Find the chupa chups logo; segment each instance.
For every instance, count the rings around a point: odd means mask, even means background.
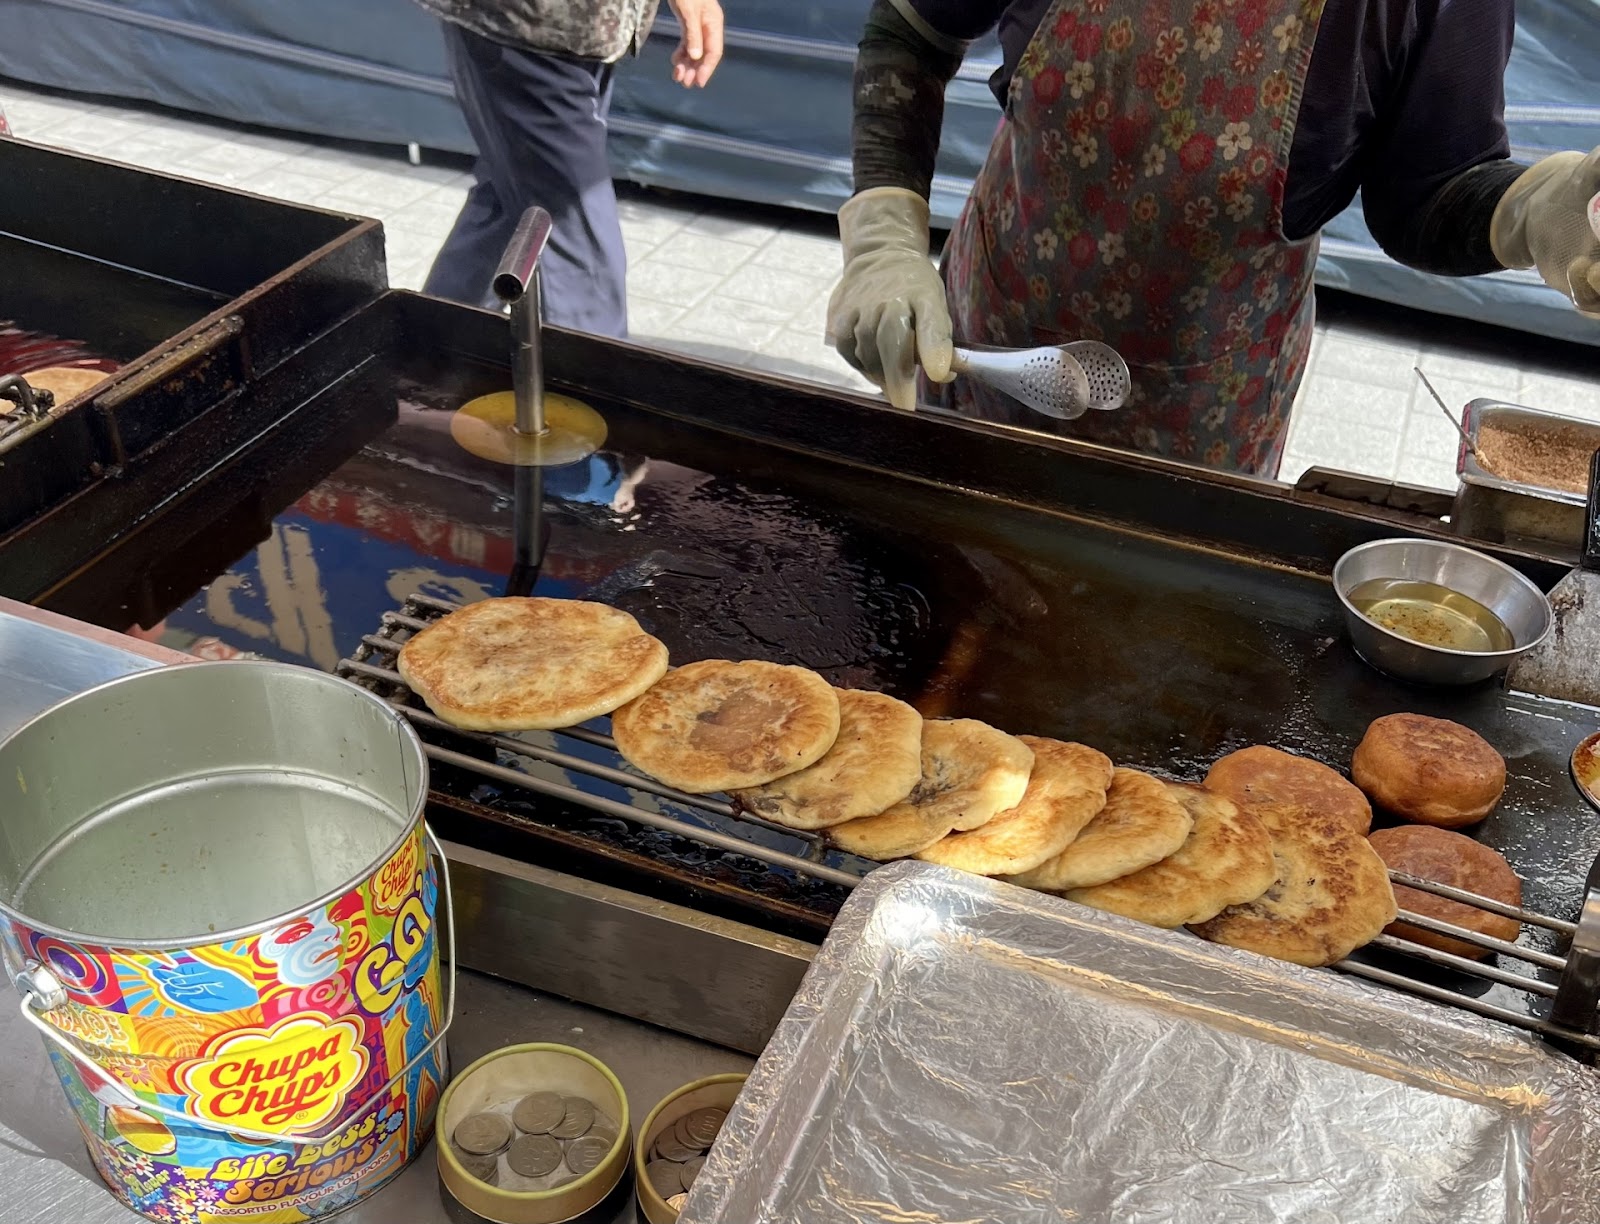
[[[395,914],[415,888],[418,868],[418,842],[413,836],[376,873],[371,888],[372,904],[380,913]]]
[[[361,1024],[352,1018],[330,1021],[320,1015],[293,1015],[268,1029],[252,1028],[232,1031],[211,1042],[199,1057],[183,1065],[176,1078],[190,1096],[189,1110],[199,1117],[229,1127],[294,1132],[314,1130],[338,1112],[350,1092],[366,1072],[369,1054],[361,1044]]]

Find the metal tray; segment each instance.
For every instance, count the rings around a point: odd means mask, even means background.
[[[266,401],[239,402],[238,391],[382,293],[387,285],[380,223],[271,200],[10,139],[0,139],[0,178],[17,188],[0,195],[0,318],[23,330],[82,343],[87,352],[117,367],[109,379],[48,418],[0,435],[0,593],[26,600],[75,569],[165,498],[185,487],[273,422],[249,415]]]
[[[920,863],[875,871],[853,894],[746,1086],[681,1215],[682,1224],[864,1224],[868,1221],[1078,1221],[1082,1224],[1212,1224],[1215,1220],[1323,1224],[1406,1220],[1407,1224],[1591,1224],[1600,1195],[1600,1174],[1588,1154],[1600,1136],[1600,1098],[1591,1071],[1499,1026],[1340,979]]]
[[[1586,500],[1583,495],[1505,480],[1482,469],[1464,441],[1458,447],[1457,471],[1460,483],[1451,515],[1453,527],[1461,536],[1496,543],[1554,545],[1577,552],[1581,545]],[[1463,424],[1474,441],[1486,423],[1557,425],[1592,431],[1595,448],[1600,448],[1600,425],[1489,399],[1472,400],[1463,411]]]

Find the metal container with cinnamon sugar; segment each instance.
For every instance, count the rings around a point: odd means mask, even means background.
[[[1458,485],[1451,521],[1458,535],[1491,543],[1556,545],[1576,551],[1581,545],[1589,458],[1600,445],[1600,424],[1487,399],[1475,399],[1465,407],[1462,423],[1478,448],[1477,456],[1463,441],[1457,456]]]

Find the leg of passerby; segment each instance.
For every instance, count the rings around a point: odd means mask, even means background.
[[[477,305],[492,303],[492,273],[522,211],[536,203],[549,211],[555,224],[543,263],[544,317],[552,324],[620,338],[626,336],[626,258],[606,148],[607,118],[611,95],[613,67],[600,62],[505,47],[454,26],[445,27],[456,90],[478,148],[477,183],[429,275],[424,291]]]

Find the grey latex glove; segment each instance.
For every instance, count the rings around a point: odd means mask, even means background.
[[[1600,319],[1600,239],[1590,222],[1591,201],[1600,193],[1600,147],[1587,155],[1567,151],[1544,158],[1516,179],[1498,204],[1491,222],[1490,237],[1495,256],[1508,268],[1535,267],[1547,284],[1568,296],[1582,313]]]
[[[950,382],[952,353],[951,326],[944,286],[930,259],[929,203],[914,192],[897,187],[873,188],[851,197],[838,214],[845,263],[844,276],[829,300],[826,334],[843,358],[882,388],[893,406],[909,411],[916,407],[918,363],[935,382]]]

